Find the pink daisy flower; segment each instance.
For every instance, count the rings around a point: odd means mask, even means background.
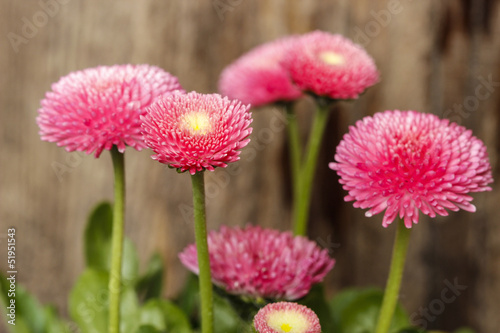
[[[282,302],[277,303],[271,303],[260,309],[254,318],[254,326],[258,333],[321,333],[321,328],[319,319],[313,311],[307,307],[296,303]]]
[[[70,73],[52,85],[52,89],[41,102],[41,106],[37,120],[42,140],[56,142],[58,146],[65,146],[67,151],[84,151],[88,154],[95,152],[95,158],[99,157],[103,149],[110,150],[114,144],[122,154],[127,145],[139,150],[145,147],[142,137],[139,116],[145,113],[145,108],[151,104],[158,96],[176,91],[184,92],[177,78],[157,67],[146,65],[116,65],[109,67],[103,66]]]
[[[243,229],[238,227],[232,228],[222,226],[219,232],[211,231],[208,236],[208,243],[212,275],[212,279],[215,284],[225,289],[228,293],[256,298],[294,300],[306,296],[313,284],[320,282],[329,271],[333,268],[335,261],[328,256],[327,250],[322,250],[313,242],[304,237],[299,236],[295,237],[289,232],[280,232],[275,230],[263,229],[257,226],[248,226]],[[182,263],[191,271],[198,274],[198,268],[196,247],[192,243],[179,256]]]
[[[408,229],[419,221],[419,211],[431,217],[448,215],[447,209],[454,211],[462,209],[473,213],[476,209],[471,203],[472,197],[466,193],[492,190],[488,185],[493,182],[491,168],[485,146],[482,141],[472,135],[471,131],[448,120],[441,120],[437,116],[413,111],[396,111],[379,112],[372,117],[366,117],[349,130],[337,148],[335,157],[336,163],[330,163],[330,168],[337,171],[344,189],[350,193],[345,198],[345,201],[354,201],[354,208],[371,208],[365,213],[368,218],[385,210],[382,226],[386,227],[398,216],[403,220]]]
[[[283,59],[293,46],[297,36],[283,38],[258,46],[238,59],[233,63],[224,69],[219,80],[219,90],[222,94],[227,96],[255,106],[259,106],[275,102],[284,101],[292,101],[299,98],[302,94],[300,90],[292,83],[287,70],[283,67],[282,63]]]
[[[142,117],[144,138],[146,143],[156,154],[152,158],[170,166],[178,169],[182,172],[188,171],[192,174],[206,169],[213,171],[215,167],[226,167],[228,163],[239,160],[240,149],[246,146],[250,140],[248,138],[252,131],[250,125],[252,121],[251,114],[248,110],[250,106],[244,106],[238,101],[233,101],[216,94],[206,95],[193,92],[186,94],[173,94],[159,100],[148,108],[147,115]]]
[[[315,31],[304,35],[296,42],[286,58],[285,63],[290,72],[291,78],[302,90],[333,99],[355,99],[366,89],[379,81],[379,75],[374,61],[361,46],[355,44],[341,35],[333,35],[329,33],[320,31]]]

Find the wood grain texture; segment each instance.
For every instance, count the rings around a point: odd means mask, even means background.
[[[310,238],[324,243],[330,241],[338,244],[331,249],[338,265],[327,278],[329,295],[347,286],[384,286],[395,228],[382,229],[380,216],[369,219],[343,200],[344,193],[326,162],[332,161],[336,146],[350,125],[363,116],[388,109],[413,109],[451,118],[470,128],[487,144],[496,180],[500,175],[500,92],[500,5],[495,0],[391,0],[343,0],[335,1],[291,0],[131,1],[61,0],[59,7],[16,52],[9,43],[8,32],[23,35],[24,18],[31,21],[42,9],[38,2],[0,0],[0,25],[2,37],[0,55],[0,234],[9,226],[16,226],[18,234],[19,281],[45,303],[53,303],[66,314],[66,296],[83,267],[82,234],[87,213],[98,200],[112,198],[111,160],[106,152],[98,159],[76,153],[69,154],[52,144],[40,141],[35,120],[40,101],[52,83],[71,71],[95,66],[122,63],[147,63],[159,66],[178,76],[185,90],[216,92],[218,77],[223,67],[252,47],[283,35],[320,29],[343,34],[364,45],[373,56],[382,75],[382,81],[353,103],[341,103],[332,113],[318,167],[311,215]],[[500,192],[494,183],[494,192],[474,195],[477,213],[452,213],[448,218],[424,219],[414,228],[402,292],[402,301],[415,321],[425,322],[429,328],[454,329],[466,324],[481,332],[497,333],[500,329],[500,223],[499,212]],[[289,227],[291,206],[288,179],[286,140],[280,109],[263,108],[254,110],[254,131],[251,145],[243,151],[241,161],[227,169],[220,169],[207,177],[209,229],[213,229],[222,224],[241,225],[250,222],[284,230]],[[188,175],[179,175],[149,158],[150,153],[128,150],[126,156],[127,198],[126,233],[137,244],[143,263],[155,250],[161,253],[167,266],[166,296],[174,296],[182,286],[186,272],[177,260],[177,253],[194,239],[192,225],[180,213],[192,204]],[[468,288],[440,312],[436,305],[447,282],[456,280]],[[311,101],[302,101],[299,110],[302,134],[306,135],[311,116]],[[488,78],[495,82],[486,98],[477,99],[477,88]],[[68,170],[58,178],[53,169],[54,162],[64,165]],[[0,267],[5,271],[5,253],[0,252]],[[418,311],[431,307],[428,319]],[[216,3],[226,4],[225,10],[217,9]],[[462,111],[455,111],[455,105],[462,106]]]

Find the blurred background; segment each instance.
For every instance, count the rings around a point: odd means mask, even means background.
[[[112,169],[110,155],[104,152],[99,159],[79,153],[69,153],[53,144],[40,141],[35,120],[40,101],[52,83],[69,72],[99,65],[146,63],[159,66],[176,76],[187,91],[216,92],[219,74],[225,66],[253,47],[281,36],[319,29],[344,35],[363,45],[374,58],[381,73],[382,81],[353,103],[341,103],[332,113],[317,171],[309,231],[309,237],[328,249],[338,262],[326,280],[329,296],[348,286],[385,286],[395,227],[381,227],[382,216],[366,218],[363,212],[342,201],[346,193],[339,186],[336,174],[327,167],[343,134],[361,117],[389,109],[413,109],[449,118],[469,128],[487,145],[496,180],[500,178],[499,156],[500,148],[500,4],[494,0],[349,0],[327,1],[299,0],[120,1],[72,0],[11,1],[0,0],[0,114],[0,269],[7,271],[6,231],[9,226],[16,227],[18,280],[43,303],[54,303],[61,313],[67,313],[67,295],[83,267],[82,235],[89,210],[100,201],[112,199]],[[428,328],[454,329],[467,324],[479,332],[500,332],[500,189],[493,183],[494,192],[474,194],[477,213],[451,213],[448,218],[424,219],[414,227],[402,290],[401,300],[415,324],[425,323]],[[252,223],[283,230],[290,227],[291,202],[286,135],[282,110],[270,108],[254,109],[252,143],[243,151],[241,161],[226,169],[219,169],[207,176],[208,227],[215,230],[220,224],[237,225]],[[191,193],[189,175],[181,175],[150,159],[150,152],[128,149],[126,156],[127,197],[126,234],[137,244],[142,264],[155,252],[161,253],[167,267],[165,296],[174,297],[182,287],[187,273],[177,258],[178,252],[195,239],[190,217]],[[299,112],[303,135],[307,136],[313,103],[305,99],[300,103]],[[444,301],[442,292],[451,285],[461,286],[452,302]]]

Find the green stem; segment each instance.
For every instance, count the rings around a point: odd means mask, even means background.
[[[111,150],[114,172],[114,195],[115,197],[113,213],[111,266],[109,284],[109,333],[119,333],[120,329],[120,304],[121,282],[122,261],[124,232],[124,212],[125,190],[124,154],[119,152],[115,145]]]
[[[398,228],[396,234],[393,250],[391,265],[383,300],[376,329],[376,333],[387,333],[389,330],[397,303],[401,283],[403,275],[405,260],[411,233],[411,229],[406,228],[403,221],[398,221]]]
[[[298,193],[299,181],[299,176],[301,164],[301,148],[299,128],[297,118],[293,111],[293,104],[287,103],[285,107],[287,118],[287,128],[289,152],[290,156],[290,161],[292,177],[292,185],[294,204],[295,204]]]
[[[201,313],[202,333],[213,333],[213,294],[208,247],[206,223],[205,198],[204,179],[204,172],[198,172],[191,176],[192,181],[194,210],[195,232],[199,273],[199,284],[201,304]]]
[[[307,231],[307,223],[310,206],[312,187],[320,148],[322,139],[327,123],[329,112],[329,108],[331,104],[321,100],[317,100],[318,105],[317,110],[314,118],[303,167],[300,171],[298,185],[297,201],[295,203],[294,226],[294,231],[295,235],[305,235]]]

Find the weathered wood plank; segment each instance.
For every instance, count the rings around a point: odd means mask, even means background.
[[[0,142],[2,146],[0,157],[0,233],[12,224],[18,229],[20,281],[44,303],[54,303],[65,313],[67,294],[83,266],[81,237],[87,212],[99,199],[112,199],[111,163],[107,153],[98,159],[74,153],[69,154],[54,145],[39,141],[35,119],[39,102],[54,81],[71,71],[103,64],[128,63],[148,63],[160,66],[178,76],[185,89],[206,92],[216,91],[218,75],[224,66],[252,47],[283,35],[320,29],[343,34],[364,45],[374,57],[382,75],[382,81],[353,103],[341,103],[333,112],[317,172],[311,217],[310,237],[326,245],[330,242],[338,264],[328,278],[328,288],[330,295],[347,286],[385,285],[394,228],[382,229],[380,217],[365,218],[363,212],[342,201],[344,194],[327,163],[333,159],[335,148],[348,126],[364,116],[388,109],[414,109],[452,118],[473,129],[475,134],[487,143],[496,179],[499,175],[500,126],[498,85],[493,84],[487,98],[478,97],[476,91],[484,80],[500,81],[500,9],[497,1],[366,0],[316,1],[221,1],[230,7],[218,8],[217,2],[161,1],[125,1],[104,3],[93,0],[57,0],[60,4],[44,24],[39,2],[0,1],[0,26],[3,36],[0,55]],[[416,321],[423,320],[431,327],[453,329],[461,325],[471,325],[480,332],[496,333],[499,327],[500,261],[499,191],[495,185],[493,192],[474,195],[478,213],[453,213],[446,219],[424,220],[414,229],[401,300]],[[253,142],[242,154],[242,160],[236,165],[209,175],[207,181],[211,192],[208,206],[209,228],[217,228],[220,224],[241,225],[251,222],[285,230],[289,225],[291,207],[288,180],[286,141],[279,109],[255,109]],[[186,272],[177,260],[177,253],[193,239],[191,223],[182,217],[181,210],[191,206],[188,175],[179,175],[149,159],[149,152],[128,151],[127,158],[128,205],[126,233],[138,244],[141,260],[145,261],[154,251],[161,251],[167,266],[166,295],[174,295],[181,288]],[[447,282],[455,279],[468,287],[459,297],[429,319],[418,311],[436,305]],[[22,36],[26,18],[31,23],[38,14],[38,25],[14,51],[6,37],[10,31]],[[303,134],[307,134],[311,103],[302,102],[299,113]],[[54,162],[68,172],[57,175],[53,169]],[[4,252],[0,252],[0,268],[5,269]],[[454,105],[462,105],[465,111],[454,111]]]

